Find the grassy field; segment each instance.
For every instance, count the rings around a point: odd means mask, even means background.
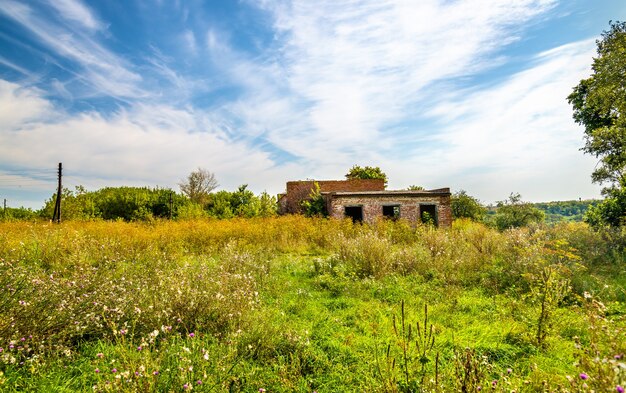
[[[617,392],[626,382],[626,236],[618,233],[595,233],[580,222],[499,232],[469,221],[456,221],[452,229],[414,228],[401,222],[381,222],[372,226],[355,225],[347,221],[284,217],[267,219],[158,222],[147,224],[117,222],[68,222],[61,225],[16,222],[0,224],[0,391],[176,392],[190,390],[205,392],[417,392],[484,391]]]

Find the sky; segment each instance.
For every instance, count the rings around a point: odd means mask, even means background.
[[[256,192],[283,193],[286,181],[310,179],[341,179],[353,165],[380,167],[389,177],[389,190],[417,185],[429,188],[451,187],[452,192],[463,190],[487,204],[505,199],[514,191],[530,202],[600,198],[600,187],[589,178],[598,160],[579,151],[584,141],[582,127],[574,123],[567,96],[581,79],[589,77],[597,40],[612,20],[626,20],[625,0],[259,0],[126,0],[94,1],[72,0],[0,0],[0,199],[7,199],[7,206],[40,208],[55,191],[57,164],[62,161],[65,187],[145,186],[178,189],[178,183],[199,166],[214,173],[222,189],[233,190],[243,183]]]

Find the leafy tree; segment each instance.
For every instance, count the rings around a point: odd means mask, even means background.
[[[572,105],[574,120],[585,127],[585,145],[581,150],[598,158],[599,162],[592,175],[592,181],[599,184],[610,184],[602,192],[607,198],[605,203],[613,205],[605,209],[613,210],[622,204],[610,200],[620,193],[626,185],[626,47],[626,22],[611,22],[609,31],[603,31],[602,38],[597,41],[597,57],[593,59],[592,67],[593,73],[589,78],[581,80],[568,97],[568,101]],[[625,219],[611,220],[611,225],[622,225]],[[610,215],[618,214],[622,217],[626,216],[626,209],[620,212],[614,212]]]
[[[61,204],[62,220],[87,220],[95,218],[98,216],[95,205],[93,193],[89,192],[82,186],[76,186],[74,190],[66,188],[62,189]],[[48,220],[52,218],[57,196],[55,192],[46,202],[44,206],[39,212],[40,216]]]
[[[216,218],[225,219],[235,217],[244,217],[248,218],[257,217],[267,217],[277,215],[277,203],[275,198],[264,192],[257,196],[251,191],[247,189],[247,185],[241,185],[235,192],[221,191],[215,193],[209,194],[206,209],[208,215]]]
[[[614,227],[620,227],[626,225],[626,188],[615,188],[607,191],[607,198],[600,203],[594,206],[590,206],[585,215],[584,220],[590,225],[595,228],[600,228],[605,226]]]
[[[493,220],[496,227],[501,230],[526,226],[534,222],[542,222],[545,217],[544,213],[529,203],[522,201],[520,193],[511,193],[508,199],[497,203],[497,210]]]
[[[86,191],[83,186],[78,186],[75,191],[64,189],[61,203],[63,220],[86,220],[100,218],[108,220],[122,219],[126,221],[143,220],[150,220],[154,218],[169,218],[169,201],[171,196],[173,204],[173,217],[177,217],[177,210],[181,207],[191,203],[187,198],[168,189],[153,189],[146,187],[108,187],[93,191]],[[57,195],[53,195],[46,203],[40,212],[41,217],[51,218]]]
[[[197,170],[190,173],[185,181],[180,182],[179,185],[181,192],[194,202],[203,205],[208,202],[208,195],[219,186],[214,174],[206,169],[199,167]]]
[[[363,167],[354,165],[345,176],[348,179],[383,179],[386,188],[388,182],[387,175],[378,167],[373,167],[367,166]]]
[[[29,208],[22,207],[16,208],[7,207],[6,209],[0,209],[0,221],[4,221],[23,220],[21,221],[29,220],[31,221],[39,219],[40,217],[38,213]]]
[[[486,213],[486,208],[475,198],[467,194],[465,190],[461,190],[451,196],[451,204],[452,214],[454,218],[468,218],[477,221],[481,221]]]
[[[316,181],[310,193],[309,197],[301,202],[301,206],[305,215],[309,217],[316,216],[321,216],[326,217],[328,214],[326,205],[326,201],[321,193],[320,185]]]
[[[407,187],[407,190],[412,191],[421,191],[425,190],[425,188],[421,186],[413,185],[409,185],[411,186]]]

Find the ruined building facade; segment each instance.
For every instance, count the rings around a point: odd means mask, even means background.
[[[317,183],[324,198],[329,216],[333,218],[351,218],[355,221],[361,221],[370,223],[382,218],[401,219],[414,223],[432,223],[441,227],[450,227],[452,222],[452,215],[450,201],[451,194],[449,188],[416,191],[402,190],[393,191],[385,190],[384,179],[353,179],[349,180],[315,181],[313,180],[288,182],[286,193],[279,195],[279,213],[284,214],[295,214],[302,213],[301,203],[308,198]]]

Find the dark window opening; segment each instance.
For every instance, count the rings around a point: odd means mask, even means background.
[[[421,222],[425,224],[429,224],[437,226],[438,225],[437,210],[437,205],[420,205],[420,216]]]
[[[383,206],[382,209],[383,217],[388,218],[393,220],[397,220],[400,216],[400,206],[398,205],[392,205],[388,206]]]
[[[351,218],[353,222],[362,222],[363,220],[363,211],[362,206],[346,206],[345,209],[345,217],[349,217]]]

